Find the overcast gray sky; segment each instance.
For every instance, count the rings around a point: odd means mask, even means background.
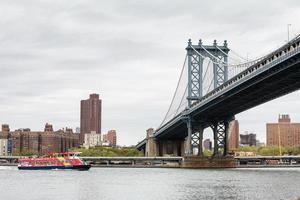
[[[18,0],[0,0],[0,123],[8,123],[13,129],[29,127],[33,130],[41,130],[46,122],[52,123],[55,129],[68,126],[74,128],[79,126],[80,108],[80,100],[88,98],[89,93],[99,93],[103,103],[103,133],[110,129],[117,129],[119,145],[128,145],[135,144],[145,137],[145,130],[150,127],[157,127],[163,118],[173,95],[185,55],[185,47],[189,37],[196,42],[200,37],[205,44],[211,44],[213,39],[222,40],[227,39],[230,47],[243,56],[251,58],[259,57],[283,44],[287,39],[287,24],[291,24],[291,36],[300,33],[300,2],[296,0],[268,1],[255,0],[243,1],[238,0],[218,1],[184,1],[180,0],[160,1],[156,0],[146,1],[138,0],[134,1],[114,0],[107,1],[95,0]],[[289,113],[294,121],[300,122],[300,108],[299,91],[255,108],[236,116],[240,123],[240,132],[248,131],[256,133],[260,139],[265,139],[265,123],[276,121],[279,113]]]

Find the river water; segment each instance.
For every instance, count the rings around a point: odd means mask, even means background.
[[[0,199],[5,200],[117,200],[185,200],[208,199],[268,199],[272,200],[279,199],[300,199],[300,168],[268,169],[238,169],[206,170],[151,168],[140,169],[134,168],[93,168],[89,171],[18,171],[16,167],[0,167]]]

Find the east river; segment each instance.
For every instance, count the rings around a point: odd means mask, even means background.
[[[3,200],[128,200],[185,200],[208,199],[268,199],[272,200],[279,199],[300,199],[300,168],[268,169],[235,169],[213,170],[169,169],[148,168],[144,169],[130,168],[93,168],[89,171],[18,171],[16,167],[0,167],[0,199]]]

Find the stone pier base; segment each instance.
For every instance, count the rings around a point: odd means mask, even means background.
[[[212,157],[191,156],[185,156],[183,159],[182,164],[182,168],[234,168],[236,167],[236,163],[234,158],[232,157],[220,157],[216,158]]]

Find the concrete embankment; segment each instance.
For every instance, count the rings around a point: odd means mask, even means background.
[[[183,157],[80,157],[85,161],[90,164],[94,167],[100,167],[125,168],[289,168],[300,167],[300,156],[266,156],[244,157],[212,157],[190,156]],[[18,157],[14,156],[0,156],[0,166],[17,166]]]
[[[167,165],[169,164],[161,165],[123,165],[117,164],[105,165],[93,164],[92,167],[99,168],[197,168],[201,169],[216,168],[230,168],[228,167],[183,167],[179,165]],[[300,168],[300,165],[238,165],[234,167],[229,167],[232,168]],[[0,163],[0,166],[13,166],[17,167],[18,163]]]

